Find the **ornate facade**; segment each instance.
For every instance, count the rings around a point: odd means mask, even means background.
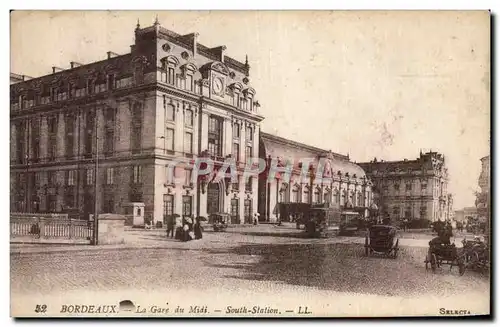
[[[476,195],[476,202],[475,204],[477,209],[478,215],[482,217],[489,225],[490,215],[490,156],[486,156],[481,159],[482,167],[480,175],[478,180],[478,184],[480,188],[480,192]]]
[[[361,167],[351,162],[348,157],[325,150],[303,144],[265,133],[261,132],[259,158],[266,160],[268,167],[279,167],[284,172],[276,174],[271,181],[265,173],[259,180],[259,212],[261,220],[276,221],[279,214],[277,206],[280,203],[322,203],[327,202],[342,209],[347,208],[360,212],[364,217],[368,215],[368,209],[372,201],[371,183]],[[302,173],[305,165],[310,165],[306,175]],[[285,172],[286,168],[290,173],[287,179]]]
[[[452,211],[453,203],[452,195],[447,192],[448,176],[444,155],[431,151],[426,153],[420,153],[420,157],[415,160],[391,161],[378,161],[375,157],[374,161],[359,164],[364,170],[369,178],[374,184],[374,191],[377,196],[376,202],[384,215],[390,217],[393,221],[405,218],[410,219],[427,219],[432,221],[449,219]]]
[[[160,222],[166,215],[174,213],[193,216],[218,211],[233,212],[237,221],[257,211],[257,183],[251,180],[234,183],[220,182],[214,183],[191,178],[193,170],[187,165],[170,169],[172,161],[180,160],[187,162],[205,154],[219,164],[229,157],[235,158],[241,171],[246,158],[258,156],[259,125],[263,118],[258,112],[259,104],[250,81],[248,60],[244,63],[228,57],[223,46],[209,48],[197,42],[197,34],[180,35],[164,28],[156,21],[153,26],[142,28],[138,24],[135,30],[135,43],[128,54],[119,55],[109,52],[106,60],[84,65],[72,61],[70,69],[53,68],[53,74],[30,79],[20,75],[11,75],[11,211],[58,212],[67,208],[75,208],[87,216],[94,211],[94,182],[98,182],[97,203],[100,212],[121,212],[123,205],[130,202],[144,202],[146,217]],[[93,166],[97,151],[100,160],[97,176]]]

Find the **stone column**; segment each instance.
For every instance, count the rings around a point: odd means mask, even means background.
[[[244,121],[242,121],[238,124],[240,124],[240,131],[241,129],[240,136],[240,160],[246,164],[247,162],[247,158],[245,157],[246,149],[246,143],[247,145],[246,136],[246,122]]]
[[[201,125],[199,121],[199,116],[198,114],[199,110],[197,106],[193,105],[191,108],[193,115],[193,151],[195,155],[199,155],[199,134],[201,130]],[[194,200],[197,197],[193,197],[193,202]]]
[[[240,223],[243,224],[244,224],[244,213],[245,215],[244,209],[244,205],[246,197],[245,190],[245,186],[243,176],[238,176],[239,186],[238,196],[239,202],[239,213]]]
[[[100,107],[97,112],[96,121],[97,125],[98,143],[97,141],[98,145],[99,158],[102,158],[103,156],[105,137],[105,119],[104,112],[107,108]],[[100,189],[101,193],[102,193],[102,188]],[[100,170],[103,171],[102,167]]]
[[[48,155],[48,131],[47,116],[41,116],[40,135],[40,157],[45,161]]]
[[[117,122],[120,127],[118,132],[119,134],[118,141],[116,145],[116,149],[119,156],[121,155],[125,156],[129,154],[130,149],[131,137],[131,118],[133,107],[133,102],[127,98],[122,101],[117,102],[118,106],[118,113]]]
[[[224,132],[223,136],[224,144],[224,148],[223,155],[224,157],[232,153],[232,124],[230,119],[226,118],[225,120],[224,118]]]
[[[174,150],[176,151],[176,155],[184,152],[184,108],[185,104],[183,103],[181,104],[177,104],[176,108],[175,117],[175,121]]]
[[[11,162],[15,162],[17,159],[17,127],[16,123],[11,121],[11,128],[10,147],[10,154]]]
[[[57,145],[57,152],[56,157],[57,155],[56,161],[57,159],[62,160],[65,156],[65,147],[66,141],[65,132],[65,114],[63,113],[59,113],[58,118],[57,141],[56,139]]]
[[[254,158],[258,158],[259,156],[259,144],[260,126],[256,124],[255,123],[253,130],[254,135],[253,136],[253,150],[252,148]]]
[[[200,134],[201,132],[201,142],[199,150],[199,152],[204,151],[208,149],[208,132],[209,118],[207,113],[206,112],[202,112],[201,127]]]

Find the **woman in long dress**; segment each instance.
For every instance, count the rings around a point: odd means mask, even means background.
[[[202,239],[202,230],[201,223],[199,219],[194,220],[196,221],[194,227],[194,233],[195,239]]]

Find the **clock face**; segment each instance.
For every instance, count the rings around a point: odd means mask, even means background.
[[[213,89],[215,93],[220,94],[222,92],[223,86],[223,81],[219,78],[215,78],[213,84]]]

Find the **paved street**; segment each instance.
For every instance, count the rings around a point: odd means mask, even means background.
[[[342,237],[331,239],[306,239],[291,228],[282,232],[272,226],[253,227],[228,229],[225,233],[206,232],[202,240],[184,243],[166,239],[161,231],[136,231],[136,236],[157,246],[153,248],[103,249],[87,251],[63,251],[59,252],[11,254],[11,286],[13,303],[39,302],[39,298],[47,299],[51,297],[74,296],[82,299],[86,293],[94,301],[99,293],[108,298],[141,293],[150,293],[151,297],[196,292],[196,298],[210,294],[221,297],[232,292],[244,294],[296,294],[315,296],[317,302],[319,294],[325,294],[324,303],[329,303],[333,294],[338,298],[345,296],[352,299],[364,294],[364,300],[382,298],[386,301],[408,301],[427,296],[427,306],[429,299],[436,299],[435,308],[441,299],[475,299],[473,305],[486,309],[489,286],[488,277],[468,270],[464,276],[459,276],[456,268],[450,272],[448,266],[434,274],[426,270],[423,261],[427,250],[426,246],[429,237],[422,239],[402,239],[400,256],[396,259],[364,256],[363,237]]]

